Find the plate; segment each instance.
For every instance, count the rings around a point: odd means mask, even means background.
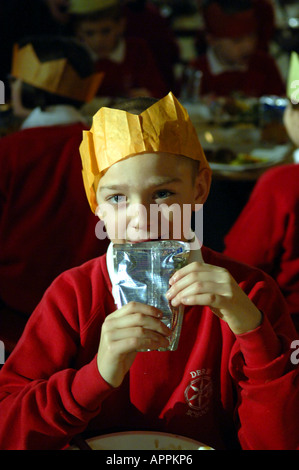
[[[262,148],[257,148],[251,151],[250,152],[250,156],[259,160],[255,162],[249,162],[245,164],[219,163],[210,161],[209,163],[212,170],[221,171],[236,172],[256,170],[266,168],[280,163],[285,159],[287,154],[291,148],[289,145],[279,145],[270,149]]]
[[[86,441],[93,450],[174,450],[215,450],[210,447],[195,440],[181,436],[172,434],[157,432],[144,432],[135,431],[131,432],[123,432],[104,435],[91,438]],[[77,449],[73,447],[74,450]]]

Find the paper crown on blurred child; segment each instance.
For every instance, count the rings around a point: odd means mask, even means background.
[[[83,102],[88,102],[94,97],[104,76],[104,73],[96,73],[82,79],[66,58],[52,60],[45,62],[41,62],[35,52],[32,44],[28,44],[20,49],[18,45],[15,45],[13,50],[12,69],[11,75],[15,78],[19,79],[28,84],[54,94]]]
[[[69,13],[74,14],[88,14],[97,11],[103,10],[119,5],[120,1],[118,0],[70,0],[68,9]]]
[[[83,170],[82,170],[85,189],[91,209],[94,213],[97,207],[96,196],[97,187],[102,173],[115,163],[132,156],[143,153],[154,153],[161,152],[185,156],[200,162],[200,169],[207,168],[210,172],[210,168],[194,127],[185,108],[179,102],[171,92],[167,96],[152,105],[139,115],[120,110],[103,107],[94,115],[91,131],[83,131],[83,138],[80,148]]]
[[[293,104],[298,104],[299,102],[299,56],[296,52],[292,52],[290,58],[289,70],[288,74],[287,87],[287,95]]]

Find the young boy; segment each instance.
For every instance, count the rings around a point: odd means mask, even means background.
[[[217,449],[292,449],[298,447],[298,367],[294,366],[292,343],[296,336],[283,299],[274,282],[261,271],[238,263],[203,247],[191,251],[189,264],[179,270],[171,278],[167,298],[173,305],[184,304],[185,311],[179,345],[176,351],[156,351],[160,347],[167,347],[170,331],[161,321],[161,312],[154,307],[135,301],[117,309],[112,293],[114,279],[111,267],[111,245],[105,255],[63,274],[52,284],[30,320],[18,345],[0,373],[0,442],[3,449],[57,449],[67,445],[73,436],[84,431],[100,434],[117,430],[149,430],[171,432],[194,438]],[[195,131],[186,111],[171,93],[149,107],[141,99],[130,112],[102,107],[95,116],[91,131],[84,133],[81,152],[86,193],[92,209],[103,217],[112,243],[134,242],[162,235],[160,223],[158,233],[153,235],[147,218],[142,219],[134,209],[138,203],[146,208],[177,204],[183,210],[185,204],[195,209],[206,200],[209,190],[211,173]],[[170,219],[170,239],[174,238],[174,222]],[[149,353],[136,351],[150,348]]]
[[[12,103],[14,115],[24,119],[20,130],[0,140],[0,246],[0,314],[1,318],[0,339],[5,342],[7,353],[13,348],[16,329],[25,322],[43,296],[45,290],[60,273],[105,252],[107,244],[96,239],[95,234],[96,218],[90,214],[84,191],[78,150],[83,130],[88,127],[80,112],[80,107],[94,96],[102,77],[94,73],[93,64],[84,48],[70,39],[45,36],[41,38],[24,39],[14,50],[12,72]]]
[[[94,60],[96,70],[106,73],[97,95],[111,97],[150,96],[161,97],[167,92],[167,88],[150,49],[145,41],[140,38],[128,37],[124,36],[126,24],[122,6],[119,0],[71,0],[69,9],[71,17],[72,26],[75,36],[87,46]]]
[[[277,282],[286,300],[291,314],[296,326],[299,332],[299,248],[298,244],[299,234],[299,193],[298,188],[299,164],[289,164],[268,170],[258,181],[247,204],[225,239],[225,252],[236,259],[260,268],[272,276]],[[299,145],[299,104],[290,102],[284,113],[284,123],[290,138],[297,148]],[[293,77],[293,81],[299,78],[299,56],[293,52],[289,75]],[[290,89],[287,94],[290,98],[295,90]]]
[[[239,93],[249,96],[258,97],[264,95],[283,95],[285,90],[284,84],[275,62],[266,51],[256,51],[257,39],[257,20],[254,6],[250,0],[236,0],[228,2],[224,0],[207,0],[203,6],[203,15],[206,32],[206,38],[208,46],[207,51],[192,62],[193,66],[202,71],[201,94],[212,93],[219,96],[229,96],[233,93]]]

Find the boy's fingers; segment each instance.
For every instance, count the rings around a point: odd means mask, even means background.
[[[159,348],[167,348],[169,345],[169,341],[164,337],[160,335],[150,335],[141,338],[137,336],[132,336],[128,338],[121,339],[118,341],[114,341],[113,353],[120,356],[124,354],[136,353],[137,351],[149,349],[150,350],[155,350]]]
[[[151,329],[147,329],[142,327],[132,327],[128,328],[123,328],[112,331],[109,335],[109,340],[112,342],[116,342],[124,340],[130,341],[132,337],[141,342],[147,340],[152,340],[156,342],[160,341],[163,337],[166,339],[162,333],[155,331]]]
[[[112,331],[134,329],[134,328],[139,331],[139,334],[142,334],[142,330],[152,330],[157,332],[163,335],[169,335],[171,331],[160,319],[143,313],[133,313],[133,314],[116,317],[107,318],[105,324],[106,331]]]
[[[222,298],[219,295],[210,293],[205,293],[203,294],[195,294],[182,297],[181,302],[184,305],[196,305],[209,306],[210,308],[219,309],[222,302]]]
[[[192,289],[197,289],[198,292],[207,292],[216,290],[220,292],[224,292],[225,286],[228,279],[223,273],[222,271],[196,272],[193,271],[175,282],[170,288],[166,294],[167,299],[170,300],[176,296],[176,295],[184,290],[190,288],[192,285]]]
[[[216,283],[207,281],[209,282],[205,282],[199,283],[197,282],[192,284],[181,290],[171,298],[169,298],[173,306],[177,306],[180,302],[184,303],[184,298],[197,295],[207,294],[211,294],[223,296],[227,295],[228,290],[226,284],[222,283]]]
[[[110,313],[109,317],[113,317],[115,318],[133,314],[138,313],[158,318],[161,318],[163,315],[161,311],[155,307],[145,304],[138,302],[132,301],[122,307],[111,314]]]
[[[201,273],[199,272],[213,273],[216,275],[217,273],[221,273],[225,271],[223,268],[217,266],[211,265],[204,263],[194,262],[189,264],[175,272],[173,276],[169,279],[169,284],[172,285],[187,275],[191,273],[196,273],[194,272]]]

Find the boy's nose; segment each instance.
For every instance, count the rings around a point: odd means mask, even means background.
[[[144,230],[148,228],[149,226],[149,208],[145,205],[141,203],[135,203],[129,207],[127,213],[127,217],[129,217],[130,221],[130,225],[135,228]]]

